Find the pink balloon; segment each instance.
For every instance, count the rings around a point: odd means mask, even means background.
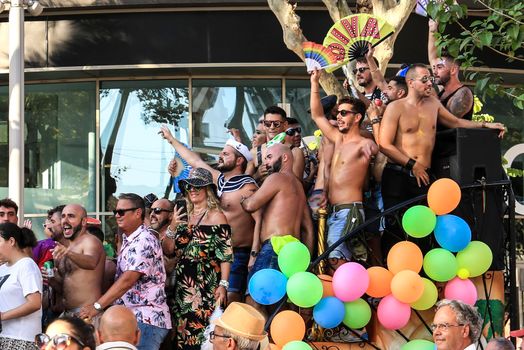
[[[356,300],[362,296],[366,291],[369,285],[369,276],[367,270],[360,264],[352,262],[348,262],[337,268],[333,276],[332,284],[334,293],[337,298],[344,302],[348,302]]]
[[[390,294],[381,300],[378,306],[377,313],[379,321],[386,329],[392,330],[396,330],[406,326],[410,319],[411,309],[409,304],[405,304],[401,302],[394,298],[394,296]]]
[[[471,280],[467,279],[461,279],[458,277],[456,277],[447,283],[445,287],[444,294],[446,299],[451,299],[460,300],[467,304],[474,305],[477,300],[478,295],[477,290],[475,286]]]

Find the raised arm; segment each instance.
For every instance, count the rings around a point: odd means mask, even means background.
[[[436,32],[438,28],[438,23],[432,19],[429,19],[428,24],[429,31],[428,34],[428,59],[431,66],[434,71],[436,66],[436,65],[438,57],[437,56],[436,40],[434,35]]]
[[[370,43],[368,46],[368,50],[365,56],[370,70],[373,82],[375,83],[378,88],[382,91],[386,91],[387,89],[387,84],[383,75],[376,63],[373,57],[374,51],[374,49]]]
[[[339,137],[339,133],[337,129],[331,125],[325,117],[322,105],[320,98],[320,86],[319,82],[320,76],[320,71],[315,69],[311,74],[310,80],[311,82],[311,89],[310,100],[311,116],[313,120],[317,126],[322,131],[323,135],[333,142]]]
[[[456,128],[460,127],[465,128],[487,128],[492,129],[499,130],[499,137],[503,137],[505,132],[505,128],[504,124],[500,123],[477,122],[464,119],[458,118],[450,112],[441,104],[438,111],[438,121],[445,126],[449,128]]]

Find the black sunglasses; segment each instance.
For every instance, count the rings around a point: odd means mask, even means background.
[[[131,211],[139,209],[135,207],[136,208],[119,209],[113,210],[114,215],[117,216],[115,215],[123,216],[126,212]]]
[[[170,210],[157,207],[158,208],[151,208],[151,213],[159,214],[163,212],[168,212],[170,213],[174,211],[172,210]]]
[[[263,122],[265,127],[270,128],[272,124],[274,126],[272,127],[278,128],[282,125],[283,121],[274,121],[264,120],[264,122]]]
[[[347,110],[339,110],[338,113],[342,116],[344,117],[349,114],[358,114],[358,112]]]
[[[53,344],[53,349],[58,350],[63,350],[67,348],[67,347],[71,345],[72,340],[79,344],[83,348],[86,346],[81,340],[74,336],[69,334],[61,333],[56,335],[51,338],[46,333],[40,333],[35,336],[35,342],[38,349],[42,350],[46,349],[47,346],[52,340]]]
[[[358,68],[352,70],[353,74],[357,74],[357,72],[362,73],[364,73],[367,69],[368,71],[369,67],[362,67]]]
[[[212,342],[216,337],[227,338],[225,339],[231,338],[230,336],[220,335],[221,334],[216,334],[215,331],[211,331],[209,334],[209,337]]]
[[[294,136],[296,133],[301,134],[302,129],[300,128],[302,127],[297,127],[295,128],[290,128],[285,131],[286,135],[290,136]]]
[[[199,192],[205,187],[199,187],[193,186],[188,184],[188,185],[185,186],[184,190],[187,192],[193,191],[195,192]]]

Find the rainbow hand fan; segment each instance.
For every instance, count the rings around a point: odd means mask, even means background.
[[[326,69],[330,67],[334,67],[338,65],[334,54],[322,45],[314,42],[304,42],[302,45],[303,51],[305,56],[305,60],[307,68],[307,72],[311,72],[315,69]]]
[[[325,70],[331,72],[355,58],[364,56],[368,49],[369,43],[374,47],[393,34],[394,30],[391,25],[381,18],[366,14],[358,14],[342,18],[333,25],[328,32],[322,45],[328,48],[330,52],[334,54],[338,64]]]

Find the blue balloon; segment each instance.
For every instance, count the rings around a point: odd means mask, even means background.
[[[322,299],[316,304],[313,310],[313,317],[316,323],[322,327],[327,329],[336,327],[343,321],[345,314],[345,310],[344,303],[336,297],[329,296]]]
[[[467,223],[461,218],[454,215],[443,215],[437,217],[437,221],[434,232],[437,241],[441,247],[452,252],[457,252],[463,250],[468,245],[471,240],[471,230]]]
[[[286,293],[287,279],[284,274],[277,270],[273,269],[263,269],[256,272],[249,281],[248,288],[251,297],[258,303],[264,305],[270,305],[275,303],[282,299]]]

